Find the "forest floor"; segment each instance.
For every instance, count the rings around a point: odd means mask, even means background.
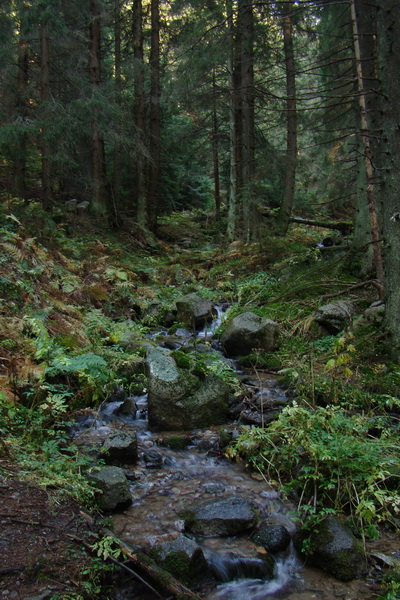
[[[57,593],[65,597],[81,588],[82,573],[91,568],[91,559],[70,536],[77,537],[91,542],[91,533],[88,522],[77,504],[67,499],[61,502],[53,497],[49,491],[19,479],[14,474],[15,466],[11,461],[2,459],[0,463],[1,468],[10,475],[8,479],[0,478],[0,597],[6,600],[44,600]]]

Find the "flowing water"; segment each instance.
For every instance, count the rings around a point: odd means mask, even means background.
[[[147,428],[146,408],[147,396],[143,395],[132,398],[132,411],[127,414],[118,414],[123,401],[105,402],[97,414],[84,414],[75,427],[76,443],[97,448],[112,431],[129,428],[137,431],[139,456],[138,463],[125,469],[132,491],[132,505],[124,511],[113,515],[113,527],[116,535],[135,548],[148,550],[157,543],[173,540],[184,532],[184,523],[180,512],[194,502],[235,496],[251,501],[262,518],[272,514],[277,515],[291,534],[296,529],[289,516],[294,508],[281,499],[280,492],[259,475],[250,472],[242,465],[233,463],[223,458],[219,449],[219,428],[187,432],[188,446],[186,450],[174,451],[163,445],[163,435],[149,432]],[[204,600],[274,600],[279,597],[293,600],[333,600],[337,599],[354,600],[359,597],[359,588],[348,584],[342,584],[319,572],[304,569],[292,546],[284,552],[274,556],[273,579],[266,567],[266,550],[257,546],[248,535],[234,537],[196,538],[220,583],[200,588],[198,592]],[[149,600],[153,597],[146,589],[119,589],[116,600]],[[267,378],[262,385],[262,396],[283,398],[284,392],[276,387],[276,382]],[[224,314],[220,309],[216,322],[199,334],[201,338],[210,338]],[[228,427],[234,433],[235,423]]]

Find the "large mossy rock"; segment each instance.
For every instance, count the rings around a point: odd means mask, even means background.
[[[257,514],[251,503],[246,500],[239,497],[230,497],[206,502],[201,502],[185,509],[182,514],[185,521],[185,529],[193,533],[208,536],[226,536],[239,534],[255,526],[257,519]]]
[[[178,431],[224,424],[228,416],[228,405],[229,387],[225,382],[215,375],[211,374],[203,378],[199,378],[183,368],[179,368],[167,349],[153,347],[148,349],[147,357],[148,371],[148,417],[150,429],[160,431]]]
[[[273,352],[277,347],[279,332],[277,323],[270,319],[261,317],[251,312],[245,312],[232,319],[228,324],[221,338],[221,342],[228,356],[236,356],[249,354],[256,349],[260,349],[264,352]]]
[[[309,539],[311,551],[308,562],[322,569],[331,575],[342,581],[349,581],[360,576],[365,566],[365,556],[361,544],[354,536],[349,528],[334,517],[326,517],[317,527]]]
[[[209,322],[216,316],[216,311],[211,302],[202,298],[194,293],[190,293],[176,301],[177,317],[178,322],[184,323],[188,326],[195,329],[200,329]]]
[[[348,301],[337,301],[339,302],[330,303],[322,306],[316,311],[314,319],[328,334],[335,335],[344,329],[350,324],[355,312],[354,305]]]
[[[127,507],[132,502],[132,498],[127,478],[123,469],[115,466],[106,466],[98,471],[90,473],[90,478],[94,481],[99,489],[97,496],[97,500],[100,508],[105,511],[113,511]]]
[[[159,566],[170,573],[179,580],[184,583],[189,583],[208,571],[208,565],[201,548],[195,541],[181,534],[174,540],[160,543],[153,546],[150,552],[151,557],[156,561]]]

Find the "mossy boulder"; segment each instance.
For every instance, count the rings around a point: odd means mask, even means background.
[[[197,329],[201,328],[209,322],[213,320],[216,315],[216,310],[211,302],[199,296],[195,293],[190,293],[177,300],[176,304],[177,312],[177,320],[192,328]]]
[[[151,550],[150,554],[160,567],[167,571],[183,583],[188,584],[195,580],[200,575],[208,570],[208,566],[202,550],[196,542],[183,535],[181,535],[174,540],[163,542],[154,546]]]
[[[348,301],[337,301],[339,302],[330,303],[322,306],[316,311],[314,319],[328,335],[335,335],[337,334],[351,324],[352,319],[355,313],[355,309],[353,303]]]
[[[334,517],[328,516],[320,523],[311,534],[309,541],[310,552],[308,558],[308,562],[313,565],[317,566],[338,579],[344,581],[349,581],[360,576],[365,566],[365,555],[361,544],[355,537],[349,528],[344,524]]]
[[[263,352],[269,353],[276,350],[278,343],[279,329],[277,323],[270,319],[264,318],[251,312],[245,312],[232,319],[228,324],[221,338],[221,342],[227,355],[234,356],[246,355],[259,349]]]
[[[150,429],[158,431],[180,431],[223,424],[228,416],[228,404],[229,386],[221,379],[213,374],[199,378],[186,369],[178,367],[170,351],[162,348],[149,348],[147,359],[149,376],[148,381],[148,416]]]

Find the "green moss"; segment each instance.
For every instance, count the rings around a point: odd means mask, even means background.
[[[180,350],[172,350],[171,355],[174,359],[176,364],[179,368],[186,369],[190,369],[192,368],[194,364],[194,360],[189,355],[184,352]]]
[[[162,561],[161,566],[179,580],[183,583],[188,583],[190,576],[190,559],[184,551],[176,551],[168,554],[166,558]]]
[[[168,447],[173,450],[184,450],[187,446],[189,444],[190,440],[187,436],[177,435],[173,435],[163,439],[163,445]]]

